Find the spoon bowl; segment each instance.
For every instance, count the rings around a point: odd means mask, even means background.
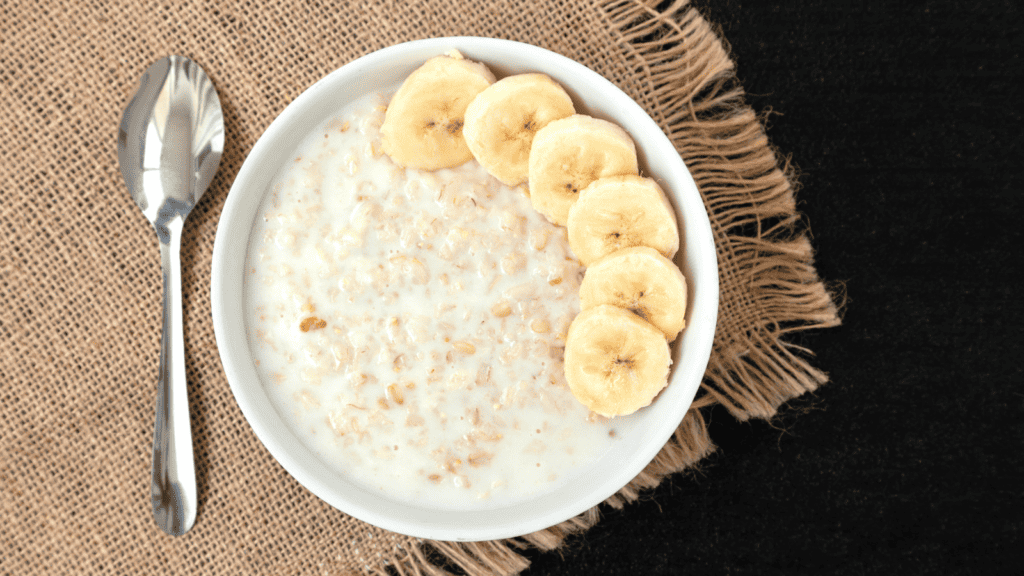
[[[184,535],[194,524],[198,501],[187,396],[181,299],[180,250],[182,232],[186,218],[207,188],[218,168],[224,145],[223,115],[216,90],[206,74],[195,62],[180,56],[168,56],[154,63],[142,75],[138,90],[123,113],[118,136],[118,159],[120,168],[131,196],[155,229],[160,245],[163,288],[163,317],[153,449],[152,502],[154,517],[161,529],[172,535]]]

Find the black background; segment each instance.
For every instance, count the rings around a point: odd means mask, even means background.
[[[844,284],[847,300],[842,327],[799,335],[798,342],[817,352],[814,364],[830,373],[831,382],[814,393],[788,403],[774,420],[739,423],[721,408],[711,412],[710,433],[719,449],[696,471],[676,475],[621,512],[605,507],[600,524],[553,553],[529,552],[533,564],[524,575],[685,574],[1024,574],[1024,465],[1024,412],[1022,307],[1015,278],[1021,269],[1022,191],[1022,7],[1017,2],[866,2],[697,0],[694,5],[725,34],[752,108],[767,115],[768,138],[800,168],[799,208],[807,217],[822,280]]]

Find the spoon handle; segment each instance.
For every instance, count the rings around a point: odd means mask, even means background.
[[[184,218],[178,218],[167,224],[169,234],[160,240],[163,283],[163,320],[153,450],[151,495],[154,517],[158,525],[169,535],[182,535],[194,525],[197,506],[197,493],[188,401],[184,351],[180,261],[181,234]]]

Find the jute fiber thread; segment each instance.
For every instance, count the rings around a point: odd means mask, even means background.
[[[514,574],[525,568],[524,547],[557,548],[565,536],[591,527],[600,517],[597,508],[550,529],[508,541],[465,544],[422,541],[373,528],[332,508],[301,487],[270,457],[249,428],[235,403],[219,362],[210,316],[210,265],[216,224],[231,183],[256,139],[283,108],[316,80],[360,55],[410,39],[460,35],[488,36],[528,42],[571,57],[610,79],[640,103],[671,138],[695,177],[712,220],[721,271],[721,303],[714,349],[701,394],[675,435],[643,473],[606,503],[619,508],[668,475],[693,465],[713,449],[700,410],[718,402],[738,418],[771,417],[782,402],[823,385],[827,376],[807,362],[808,352],[784,340],[795,331],[838,325],[836,306],[813,268],[811,247],[795,211],[793,176],[772,150],[733,73],[733,64],[713,28],[682,0],[666,8],[644,0],[348,2],[54,2],[0,1],[0,424],[0,574],[445,574],[452,565],[471,575]],[[161,284],[155,235],[124,189],[115,154],[119,117],[146,66],[168,53],[190,56],[207,70],[221,95],[228,141],[219,173],[186,224],[182,252],[187,361],[200,501],[197,526],[182,538],[170,538],[155,528],[149,506],[149,469],[159,340]]]

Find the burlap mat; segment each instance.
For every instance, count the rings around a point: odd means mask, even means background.
[[[513,541],[470,544],[426,543],[365,525],[326,505],[287,475],[256,439],[235,403],[219,362],[210,315],[210,266],[215,230],[230,184],[259,135],[288,103],[319,78],[358,56],[405,40],[452,35],[490,36],[532,43],[573,58],[612,80],[645,107],[678,147],[704,195],[718,243],[722,296],[716,343],[697,407],[720,403],[738,418],[769,417],[784,400],[817,388],[827,377],[806,362],[807,352],[779,339],[794,331],[838,324],[834,302],[815,275],[811,248],[794,211],[793,179],[768,144],[758,118],[745,104],[723,43],[704,20],[683,1],[665,9],[641,0],[498,0],[366,1],[334,6],[305,2],[112,2],[95,0],[38,5],[35,0],[0,2],[0,498],[0,574],[158,573],[189,574],[386,574],[386,565],[399,574],[441,573],[441,560],[472,574],[514,574],[527,565],[517,550],[524,546],[557,547],[565,534],[587,528],[598,519],[596,509],[560,526]],[[118,121],[142,71],[156,58],[175,53],[193,58],[208,71],[224,103],[227,143],[220,171],[186,227],[182,253],[188,373],[201,503],[196,527],[182,538],[168,537],[153,524],[149,502],[150,457],[160,325],[161,284],[156,237],[125,190],[115,155]],[[653,464],[608,504],[619,506],[713,450],[699,410],[694,409]]]

